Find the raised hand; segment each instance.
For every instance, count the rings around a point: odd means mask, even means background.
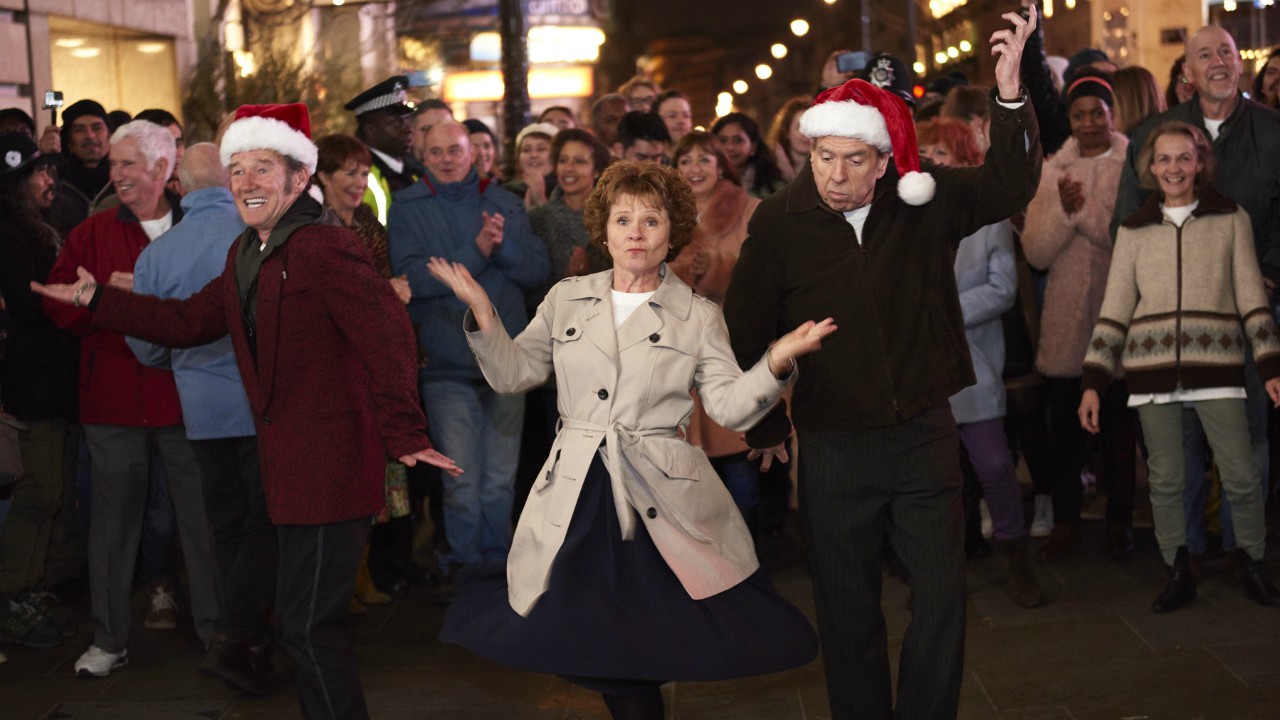
[[[990,38],[992,56],[998,56],[995,72],[1000,99],[1011,101],[1020,97],[1020,63],[1025,42],[1037,25],[1037,12],[1034,6],[1026,8],[1029,16],[1025,19],[1017,12],[1003,13],[1002,18],[1012,23],[1013,28],[996,31]]]
[[[776,377],[784,377],[790,370],[794,363],[794,359],[819,350],[822,339],[836,331],[837,327],[832,318],[829,317],[819,322],[807,321],[777,340],[770,348],[767,353],[770,369]]]
[[[829,55],[824,64],[821,71],[820,85],[824,88],[828,88],[841,85],[856,75],[854,72],[840,72],[838,68],[837,59],[839,55],[849,52],[848,50],[836,50]]]
[[[1073,180],[1069,175],[1064,175],[1059,178],[1058,184],[1061,204],[1065,213],[1070,216],[1079,211],[1082,207],[1085,201],[1082,182]]]
[[[433,257],[428,261],[428,270],[436,280],[447,286],[453,293],[471,309],[479,328],[483,331],[488,329],[495,319],[491,303],[486,291],[475,280],[466,267],[459,263],[451,263],[443,258]]]
[[[487,259],[492,253],[503,241],[503,231],[505,219],[499,212],[491,215],[487,212],[482,212],[482,228],[475,241],[480,251]]]
[[[63,284],[45,285],[34,281],[30,283],[31,290],[40,295],[67,304],[73,304],[79,306],[87,304],[91,297],[96,283],[94,276],[81,266],[77,268],[78,282],[71,284]]]

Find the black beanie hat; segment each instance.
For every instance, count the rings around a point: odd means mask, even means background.
[[[75,102],[66,108],[62,113],[63,126],[68,126],[80,117],[88,115],[92,116],[96,116],[106,122],[107,118],[107,113],[102,105],[94,100],[86,99]]]

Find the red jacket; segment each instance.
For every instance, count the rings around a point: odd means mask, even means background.
[[[257,426],[264,489],[270,516],[275,524],[320,524],[374,515],[384,504],[385,456],[399,457],[431,447],[418,397],[415,347],[407,313],[386,281],[376,273],[368,252],[353,233],[337,226],[314,224],[299,228],[263,262],[258,279],[255,360],[242,318],[234,260],[242,241],[233,242],[224,272],[187,301],[163,300],[106,288],[100,294],[93,320],[95,327],[109,328],[167,347],[189,347],[204,344],[229,333]]]
[[[92,327],[90,311],[46,299],[43,304],[45,315],[64,330],[82,337],[79,377],[80,416],[82,423],[142,427],[160,427],[180,424],[184,421],[172,371],[143,366],[125,343],[124,335]],[[105,283],[113,271],[132,273],[138,256],[150,241],[133,213],[122,205],[95,214],[78,224],[68,237],[49,275],[48,284],[77,282],[77,267],[82,266]],[[181,218],[181,210],[175,199],[171,198],[175,224]]]

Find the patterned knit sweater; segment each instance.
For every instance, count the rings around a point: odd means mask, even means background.
[[[1144,394],[1217,387],[1244,387],[1245,341],[1250,343],[1263,381],[1280,376],[1280,346],[1254,250],[1250,218],[1238,205],[1209,188],[1203,191],[1199,204],[1180,228],[1163,218],[1158,193],[1153,193],[1144,206],[1121,225],[1112,259],[1101,315],[1093,333],[1085,359],[1083,386],[1103,392],[1120,364],[1130,392]]]

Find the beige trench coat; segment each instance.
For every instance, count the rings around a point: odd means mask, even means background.
[[[643,521],[653,542],[692,598],[703,599],[727,590],[751,575],[759,567],[748,528],[704,453],[681,438],[694,407],[689,391],[696,386],[710,416],[724,426],[744,430],[761,420],[795,376],[780,381],[771,374],[764,359],[744,374],[735,362],[722,313],[713,303],[700,297],[664,266],[663,278],[653,297],[615,331],[611,296],[612,270],[564,280],[552,287],[530,325],[513,341],[498,322],[482,334],[469,315],[466,321],[467,337],[488,382],[499,393],[519,393],[542,384],[554,369],[562,424],[548,459],[536,479],[516,529],[507,565],[510,604],[516,612],[526,616],[547,588],[551,566],[563,542],[587,472],[598,450],[608,468],[623,537],[630,540],[636,523]]]

